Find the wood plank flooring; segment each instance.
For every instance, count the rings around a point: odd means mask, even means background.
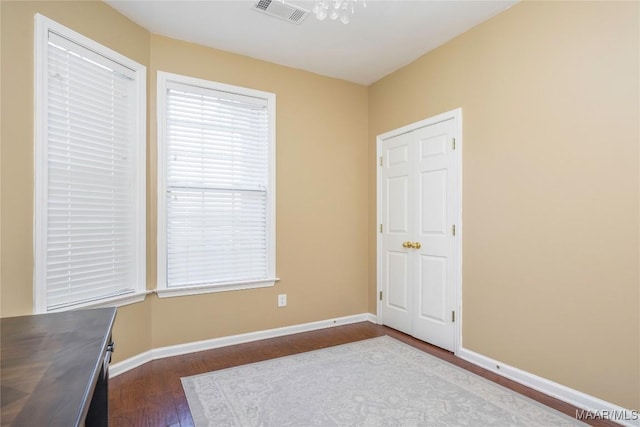
[[[212,371],[357,341],[385,335],[393,337],[426,352],[477,374],[573,417],[578,408],[504,378],[456,357],[451,353],[418,340],[390,328],[368,322],[364,322],[302,333],[237,345],[185,355],[155,360],[109,380],[110,425],[114,427],[192,427],[193,423],[181,383],[180,378]],[[617,424],[604,420],[588,420],[589,424],[595,426],[616,426]]]

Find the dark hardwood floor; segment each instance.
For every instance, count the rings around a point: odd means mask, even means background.
[[[110,379],[109,397],[110,425],[115,427],[144,426],[155,427],[162,426],[181,427],[194,426],[182,387],[180,378],[207,372],[357,341],[385,335],[391,336],[425,352],[438,357],[529,397],[568,415],[574,417],[578,408],[504,378],[456,357],[451,353],[418,340],[390,328],[368,322],[352,324],[237,345],[185,355],[156,360]],[[588,420],[589,424],[595,426],[616,426],[617,424],[604,420]]]

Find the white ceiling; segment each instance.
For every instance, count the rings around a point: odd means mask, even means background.
[[[515,4],[516,0],[500,1],[491,0],[453,1],[368,0],[364,9],[362,1],[358,1],[350,23],[346,25],[329,19],[318,21],[312,13],[299,25],[275,18],[253,10],[255,0],[209,1],[125,0],[104,0],[112,7],[151,32],[203,45],[366,85],[370,84],[409,63],[431,50]],[[315,2],[306,0],[285,0],[290,4],[311,10]]]

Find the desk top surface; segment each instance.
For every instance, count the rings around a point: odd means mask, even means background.
[[[116,314],[116,308],[102,308],[6,318],[2,318],[0,326],[1,344],[0,354],[1,410],[0,417],[2,425],[31,426],[39,425],[58,426],[71,426],[82,425],[100,372]]]

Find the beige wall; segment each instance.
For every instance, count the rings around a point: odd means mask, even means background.
[[[272,92],[277,95],[277,274],[282,280],[272,288],[159,299],[154,294],[142,303],[119,308],[114,334],[119,346],[113,361],[119,361],[153,348],[367,312],[367,302],[367,214],[367,87],[150,34],[126,19],[102,2],[10,2],[2,1],[2,193],[2,317],[32,313],[33,114],[33,14],[39,12],[148,66],[149,97],[148,112],[155,112],[156,71],[161,70]],[[150,114],[148,154],[147,288],[155,289],[156,214],[156,149],[155,114]],[[278,293],[288,293],[288,307],[277,308]]]
[[[640,409],[639,180],[639,2],[528,2],[515,6],[369,87],[369,165],[375,165],[375,135],[461,106],[463,111],[463,344],[466,348],[581,391],[628,408]],[[369,259],[370,311],[375,311],[375,233],[370,233]],[[375,222],[375,167],[369,169],[369,221]]]
[[[1,316],[26,314],[32,311],[33,99],[33,14],[37,11],[148,66],[149,93],[148,194],[148,288],[155,289],[155,74],[161,70],[274,92],[277,96],[277,273],[283,280],[272,288],[160,299],[153,295],[144,302],[119,308],[115,334],[118,346],[115,362],[152,348],[375,310],[375,234],[368,224],[375,224],[375,135],[460,106],[464,122],[463,247],[463,335],[464,347],[628,408],[640,408],[640,386],[639,193],[638,3],[526,3],[517,5],[377,83],[369,88],[150,34],[100,2],[1,2],[1,150]],[[289,307],[276,309],[277,293],[288,293]]]

